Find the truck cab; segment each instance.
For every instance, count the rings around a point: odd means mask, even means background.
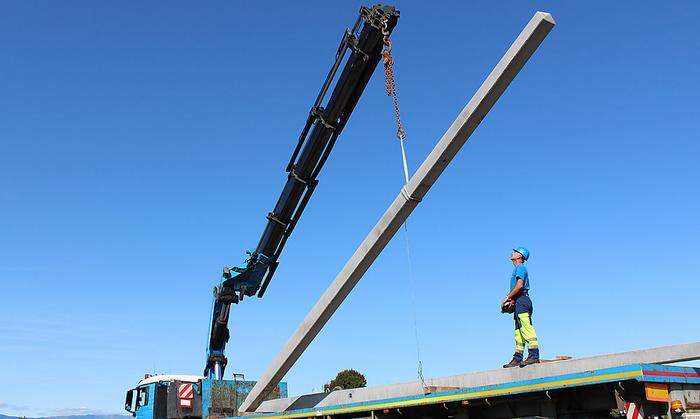
[[[147,375],[134,388],[127,391],[125,399],[125,410],[132,414],[136,419],[172,419],[232,417],[238,415],[238,409],[255,385],[255,381],[247,381],[236,376],[231,380],[218,380],[213,378],[193,375]],[[274,399],[287,397],[287,383],[280,383],[277,387],[267,398]]]
[[[189,417],[201,417],[201,383],[204,377],[191,375],[155,375],[151,376],[147,374],[144,379],[140,380],[136,387],[127,391],[125,401],[125,409],[138,419],[164,419],[170,417],[184,418]],[[191,406],[182,408],[178,406],[177,394],[180,386],[192,386],[192,399]]]

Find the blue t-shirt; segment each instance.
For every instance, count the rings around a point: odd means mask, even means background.
[[[520,264],[515,267],[513,271],[510,283],[510,291],[516,286],[517,281],[516,277],[522,279],[524,284],[523,286],[523,290],[529,290],[530,288],[529,280],[529,276],[526,268],[524,264]]]

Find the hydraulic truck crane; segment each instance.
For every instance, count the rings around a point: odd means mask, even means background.
[[[381,57],[384,36],[389,34],[397,23],[398,13],[393,7],[378,5],[371,8],[362,7],[359,16],[352,28],[344,33],[333,65],[310,111],[303,129],[287,166],[288,179],[274,208],[267,216],[267,223],[256,248],[250,255],[243,267],[225,267],[223,271],[223,281],[214,291],[214,304],[206,366],[204,372],[205,377],[213,376],[217,379],[222,379],[227,361],[224,352],[229,336],[228,321],[231,304],[237,304],[247,296],[263,296],[278,266],[278,259],[317,185],[317,177],[364,90]],[[323,103],[348,50],[350,54],[327,102]]]
[[[317,178],[370,79],[382,55],[384,43],[397,23],[399,12],[394,7],[377,4],[372,7],[361,7],[359,15],[352,27],[344,32],[332,66],[313,104],[286,168],[287,180],[274,208],[267,216],[267,223],[257,245],[242,266],[228,266],[224,268],[221,283],[214,288],[213,305],[205,367],[202,376],[166,375],[146,376],[136,388],[127,392],[125,409],[140,419],[156,419],[233,415],[254,383],[249,381],[223,380],[227,361],[225,349],[230,336],[228,322],[232,305],[242,302],[245,297],[263,296],[278,266],[280,254],[310,199],[318,183]],[[281,384],[272,396],[286,397],[286,387]]]

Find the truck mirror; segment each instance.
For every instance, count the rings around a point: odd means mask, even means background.
[[[135,416],[135,409],[136,411],[134,404],[136,400],[136,389],[132,389],[128,391],[127,391],[126,395],[125,404],[125,410],[129,412],[134,416]]]

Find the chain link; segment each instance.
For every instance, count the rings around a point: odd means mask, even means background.
[[[384,48],[382,52],[385,74],[385,86],[387,96],[392,96],[397,127],[397,138],[402,141],[407,138],[407,134],[403,126],[400,115],[400,108],[398,98],[397,87],[394,75],[394,62],[392,54],[392,43],[389,37],[389,33],[386,20],[384,20],[382,29]]]

